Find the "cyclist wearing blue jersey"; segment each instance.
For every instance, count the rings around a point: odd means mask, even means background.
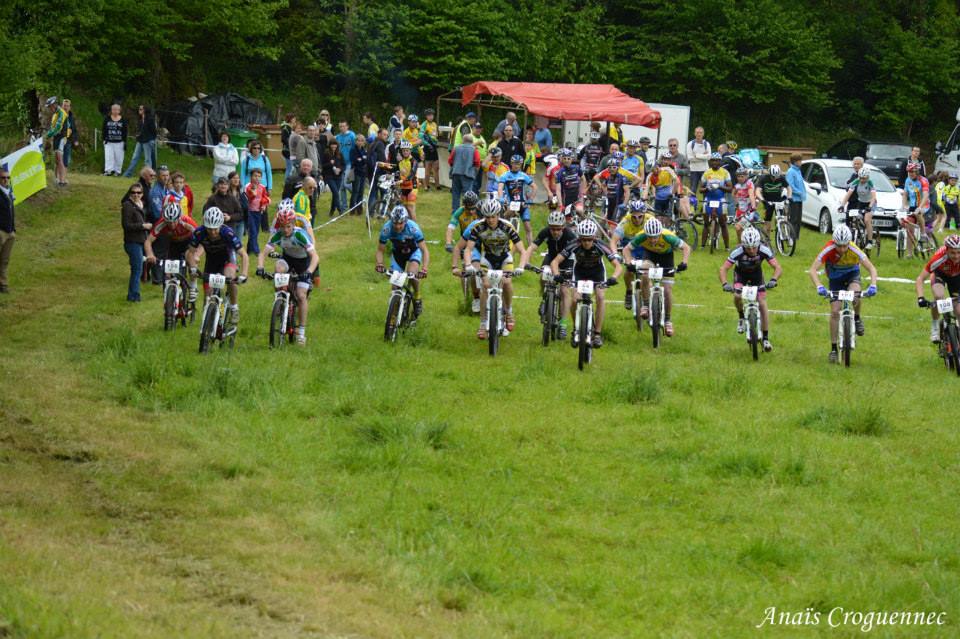
[[[927,217],[930,213],[930,191],[928,179],[920,174],[920,164],[911,161],[907,166],[907,178],[903,183],[902,197],[903,201],[903,207],[911,213],[900,222],[907,229],[908,251],[908,257],[912,257],[916,243],[915,232],[918,228],[920,233],[926,232],[929,221]]]
[[[732,180],[728,171],[722,167],[722,157],[719,153],[713,152],[708,161],[709,169],[702,174],[700,184],[700,192],[705,195],[703,208],[704,214],[704,231],[701,237],[701,247],[705,247],[710,233],[706,232],[710,225],[710,217],[716,216],[719,222],[725,249],[729,250],[729,243],[726,217],[725,212],[725,194],[733,191]]]
[[[239,321],[237,277],[238,267],[236,256],[240,255],[240,267],[245,271],[247,267],[247,256],[241,241],[229,226],[224,225],[225,217],[222,211],[215,205],[205,211],[203,217],[203,225],[196,229],[189,243],[190,247],[186,254],[186,260],[189,267],[191,277],[196,275],[197,267],[201,255],[206,254],[204,274],[221,274],[226,277],[229,301],[227,319],[231,325],[236,326]]]
[[[536,194],[536,184],[529,174],[523,171],[523,156],[515,155],[510,158],[510,170],[499,177],[498,197],[503,203],[508,217],[514,217],[519,216],[524,225],[525,237],[528,244],[532,241],[531,214],[530,215],[527,187],[529,187],[529,199],[533,199]]]
[[[414,294],[414,318],[420,317],[422,310],[422,304],[420,280],[426,278],[429,261],[429,253],[424,236],[418,224],[410,219],[406,208],[398,204],[391,213],[389,221],[381,228],[376,256],[376,272],[385,274],[384,253],[388,241],[392,244],[392,251],[390,269],[396,271],[405,271],[413,277]]]

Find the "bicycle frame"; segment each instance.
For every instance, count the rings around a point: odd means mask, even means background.
[[[163,299],[166,299],[167,292],[172,286],[174,291],[175,308],[177,313],[176,319],[180,319],[185,318],[187,313],[182,304],[183,299],[185,299],[187,289],[189,285],[184,275],[185,262],[182,258],[178,260],[163,260],[164,278]]]
[[[283,313],[281,323],[281,335],[286,336],[290,329],[289,321],[292,314],[291,303],[296,304],[294,296],[291,295],[289,287],[291,275],[288,271],[287,273],[275,273],[274,278],[275,296],[274,301],[282,301],[283,305]]]
[[[225,331],[225,314],[226,298],[224,294],[224,290],[226,286],[226,277],[221,274],[214,274],[212,273],[208,275],[208,281],[209,291],[206,296],[203,315],[206,316],[207,309],[213,304],[216,310],[213,325],[216,331],[210,335],[211,339],[222,339],[226,336]]]
[[[504,307],[502,301],[502,288],[504,278],[509,276],[502,270],[487,269],[486,274],[486,278],[490,285],[487,291],[487,321],[488,331],[497,330],[500,335],[506,336],[510,334],[506,329],[504,318]],[[498,310],[496,318],[491,317],[492,300],[498,301],[497,308]]]
[[[831,293],[829,299],[832,301],[841,301],[841,307],[838,328],[838,348],[842,351],[847,346],[845,340],[843,326],[848,321],[852,327],[855,315],[853,305],[854,301],[862,296],[861,291],[847,291],[837,291]],[[849,346],[850,350],[855,350],[856,334],[856,330],[850,330],[850,342]]]
[[[651,305],[656,296],[657,301],[660,305],[658,314],[660,328],[664,327],[665,321],[664,317],[665,313],[665,297],[662,283],[665,273],[665,269],[658,267],[652,267],[646,268],[642,267],[642,260],[634,260],[633,264],[636,268],[637,276],[634,281],[635,286],[642,285],[642,278],[646,278],[649,282]],[[654,314],[651,309],[648,318],[648,324],[653,328],[654,318]]]
[[[389,278],[392,288],[388,304],[390,304],[394,298],[399,298],[399,307],[398,316],[400,320],[404,320],[404,312],[414,298],[413,281],[413,276],[405,271],[388,271],[385,275]]]
[[[594,290],[602,287],[602,285],[595,285],[592,280],[579,280],[570,284],[575,287],[577,295],[577,302],[574,317],[574,336],[579,336],[581,332],[581,310],[585,307],[590,308],[591,312],[588,315],[586,335],[590,338],[593,334],[594,316],[593,301],[592,299]]]

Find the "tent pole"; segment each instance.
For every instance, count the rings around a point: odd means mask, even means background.
[[[655,152],[655,156],[654,161],[656,162],[659,157],[660,153],[660,136],[662,123],[658,124],[656,142]]]

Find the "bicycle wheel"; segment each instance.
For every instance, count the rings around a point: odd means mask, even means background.
[[[298,305],[295,295],[291,297],[287,307],[287,319],[285,329],[286,337],[288,343],[293,344],[296,340],[296,331],[298,315]]]
[[[958,335],[958,331],[956,323],[952,322],[947,326],[947,334],[950,351],[951,366],[958,376],[960,376],[960,335]]]
[[[679,220],[676,222],[675,229],[676,235],[686,243],[690,245],[692,250],[696,250],[698,238],[698,231],[691,221],[683,220]]]
[[[924,240],[923,247],[923,254],[927,260],[939,247],[939,243],[935,235],[932,231],[923,235]]]
[[[752,354],[753,360],[758,361],[759,345],[759,338],[758,329],[760,325],[758,313],[755,308],[751,308],[748,313],[747,319],[747,323],[750,333],[748,341]]]
[[[284,301],[279,298],[275,300],[271,313],[269,341],[270,348],[281,348],[284,344],[284,331],[283,322],[286,311]]]
[[[902,259],[905,256],[907,239],[905,230],[901,228],[897,231],[896,247],[898,259]]]
[[[465,314],[470,314],[473,297],[470,284],[470,278],[461,275],[461,281],[463,297],[463,306]]]
[[[873,249],[875,253],[874,257],[879,258],[881,250],[881,237],[880,233],[876,232],[875,231],[873,243],[874,245]]]
[[[638,331],[642,332],[642,328],[645,321],[641,316],[641,310],[642,301],[641,286],[639,282],[634,286],[633,297],[633,307],[634,317]],[[640,278],[640,274],[636,274],[636,278]]]
[[[854,335],[853,318],[849,316],[842,319],[842,340],[843,344],[842,351],[842,357],[844,366],[849,368],[851,360],[853,333]]]
[[[175,285],[167,283],[164,290],[164,330],[167,331],[175,330],[177,322],[177,306],[176,297],[177,291]]]
[[[718,247],[719,233],[719,222],[715,216],[711,216],[710,229],[710,253],[713,254]]]
[[[496,356],[499,348],[499,319],[500,315],[499,300],[495,298],[490,298],[488,305],[488,316],[487,320],[488,326],[488,347],[490,356]]]
[[[654,291],[651,295],[649,312],[650,312],[653,348],[657,349],[661,341],[661,307],[662,293],[658,291]]]
[[[207,353],[213,340],[217,328],[216,323],[216,317],[217,309],[216,304],[208,303],[205,308],[203,321],[201,326],[199,348],[199,353]]]
[[[592,347],[592,335],[590,335],[590,315],[592,308],[588,305],[582,304],[579,311],[578,358],[578,369],[583,370],[584,366],[590,362],[590,351]]]
[[[384,340],[390,342],[395,342],[398,330],[400,319],[400,311],[401,297],[397,295],[391,295],[388,305],[388,309],[385,322],[384,336]]]
[[[547,290],[544,296],[544,313],[543,317],[542,346],[548,346],[553,336],[555,311],[554,310],[555,299],[553,291]]]

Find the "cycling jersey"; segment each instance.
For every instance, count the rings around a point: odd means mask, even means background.
[[[753,189],[753,183],[749,179],[742,183],[738,182],[733,184],[733,196],[738,216],[745,214],[753,210],[753,207],[750,198],[750,194]]]
[[[635,175],[638,175],[643,167],[643,163],[640,157],[636,155],[625,155],[621,161],[621,168]]]
[[[502,162],[493,163],[491,162],[486,170],[487,180],[486,192],[497,192],[499,180],[501,176],[510,170],[506,164]]]
[[[769,175],[765,175],[760,178],[755,186],[764,202],[772,203],[784,201],[787,198],[783,194],[784,190],[788,187],[785,177],[781,176],[777,178],[773,178]]]
[[[213,238],[208,229],[204,226],[198,227],[194,232],[190,243],[191,247],[203,246],[207,255],[230,253],[234,251],[241,250],[242,246],[241,240],[238,238],[231,227],[225,225],[220,227],[220,232],[218,238]]]
[[[556,179],[560,186],[563,202],[566,206],[580,199],[581,185],[583,172],[580,166],[572,164],[569,166],[561,166],[556,175]]]
[[[651,237],[644,233],[637,234],[630,243],[631,255],[636,256],[638,252],[637,249],[642,249],[646,252],[652,253],[663,254],[673,253],[674,251],[683,247],[684,243],[674,232],[664,229],[660,235],[655,237]]]
[[[545,173],[546,178],[546,182],[549,188],[550,193],[547,195],[551,195],[554,193],[556,185],[556,176],[562,165],[558,163],[548,168]]]
[[[673,193],[673,187],[675,176],[672,172],[662,168],[655,173],[651,173],[648,179],[649,185],[653,188],[655,199],[663,201],[669,199]]]
[[[590,248],[584,248],[578,240],[569,244],[558,253],[563,256],[565,261],[573,257],[575,261],[575,272],[589,271],[603,267],[603,258],[606,257],[610,262],[621,261],[621,256],[612,250],[604,243],[596,239]]]
[[[565,226],[559,239],[554,239],[548,227],[541,230],[532,242],[534,246],[539,246],[547,241],[547,254],[544,259],[544,263],[549,263],[567,246],[577,241],[577,236],[574,232]]]
[[[934,189],[934,202],[937,207],[942,208],[944,203],[943,196],[945,189],[945,182],[940,181],[935,184]]]
[[[762,273],[762,266],[765,261],[775,268],[777,264],[775,257],[771,249],[767,246],[761,244],[756,255],[752,256],[748,255],[743,246],[736,247],[730,254],[727,259],[728,263],[734,266],[736,274],[745,276],[752,275],[756,273]]]
[[[701,179],[701,184],[706,184],[706,200],[723,200],[725,196],[725,192],[719,187],[732,184],[730,174],[722,167],[716,170],[710,169],[706,170]]]
[[[532,149],[526,153],[522,168],[522,169],[528,176],[533,177],[536,172],[536,152]]]
[[[403,191],[411,191],[417,188],[417,174],[418,162],[414,157],[402,158],[398,160],[399,188]]]
[[[615,172],[611,173],[610,169],[605,169],[596,174],[606,188],[606,192],[610,206],[609,205],[608,213],[617,206],[622,203],[624,187],[628,184],[627,179],[620,168]]]
[[[408,218],[402,230],[396,232],[392,222],[385,223],[381,230],[379,237],[379,242],[384,245],[389,241],[392,246],[392,254],[397,263],[405,264],[407,260],[421,261],[414,256],[419,253],[419,243],[424,241],[424,236],[418,224]]]
[[[526,204],[526,186],[532,184],[533,180],[528,174],[521,171],[519,172],[507,171],[499,177],[499,183],[504,184],[504,197],[510,201],[518,201]]]
[[[302,190],[297,191],[293,198],[293,201],[295,213],[304,217],[308,220],[312,219],[312,214],[310,205],[309,196]]]
[[[603,148],[598,144],[587,144],[581,151],[579,157],[582,163],[582,167],[585,172],[595,172],[604,154]]]
[[[859,179],[849,184],[847,190],[852,193],[849,202],[850,208],[859,208],[861,209],[868,208],[876,192],[876,188],[871,180],[864,182]]]
[[[270,238],[267,244],[272,247],[280,248],[284,256],[299,260],[306,259],[314,246],[308,234],[303,230],[295,227],[293,231],[288,237],[281,231],[275,232]]]
[[[859,273],[860,263],[868,259],[864,252],[852,242],[848,246],[848,250],[841,256],[836,250],[836,246],[833,240],[829,240],[817,257],[824,266],[829,279],[833,280],[842,278],[852,273]]]
[[[451,228],[459,228],[461,232],[465,231],[468,226],[474,221],[479,219],[477,206],[472,209],[467,209],[462,206],[452,213],[448,226]]]
[[[157,223],[151,230],[150,234],[154,239],[162,235],[170,237],[173,242],[182,242],[190,240],[197,228],[197,224],[192,218],[182,215],[180,219],[172,223],[164,219]]]
[[[484,255],[500,256],[509,254],[511,242],[519,244],[521,239],[512,225],[502,221],[498,222],[497,228],[490,228],[485,220],[473,226],[469,237]]]
[[[923,199],[924,194],[929,196],[929,182],[925,177],[919,176],[917,180],[908,177],[903,184],[904,191],[908,197],[908,203],[911,210],[919,206]]]
[[[642,220],[638,223],[635,223],[632,215],[625,216],[613,231],[614,237],[618,238],[621,242],[621,246],[630,241],[635,237],[643,233],[645,224],[648,220],[654,217],[651,213],[645,213]]]
[[[947,247],[943,246],[938,249],[926,265],[926,271],[934,273],[945,278],[952,278],[960,276],[960,262],[953,262],[948,259],[947,254]]]

